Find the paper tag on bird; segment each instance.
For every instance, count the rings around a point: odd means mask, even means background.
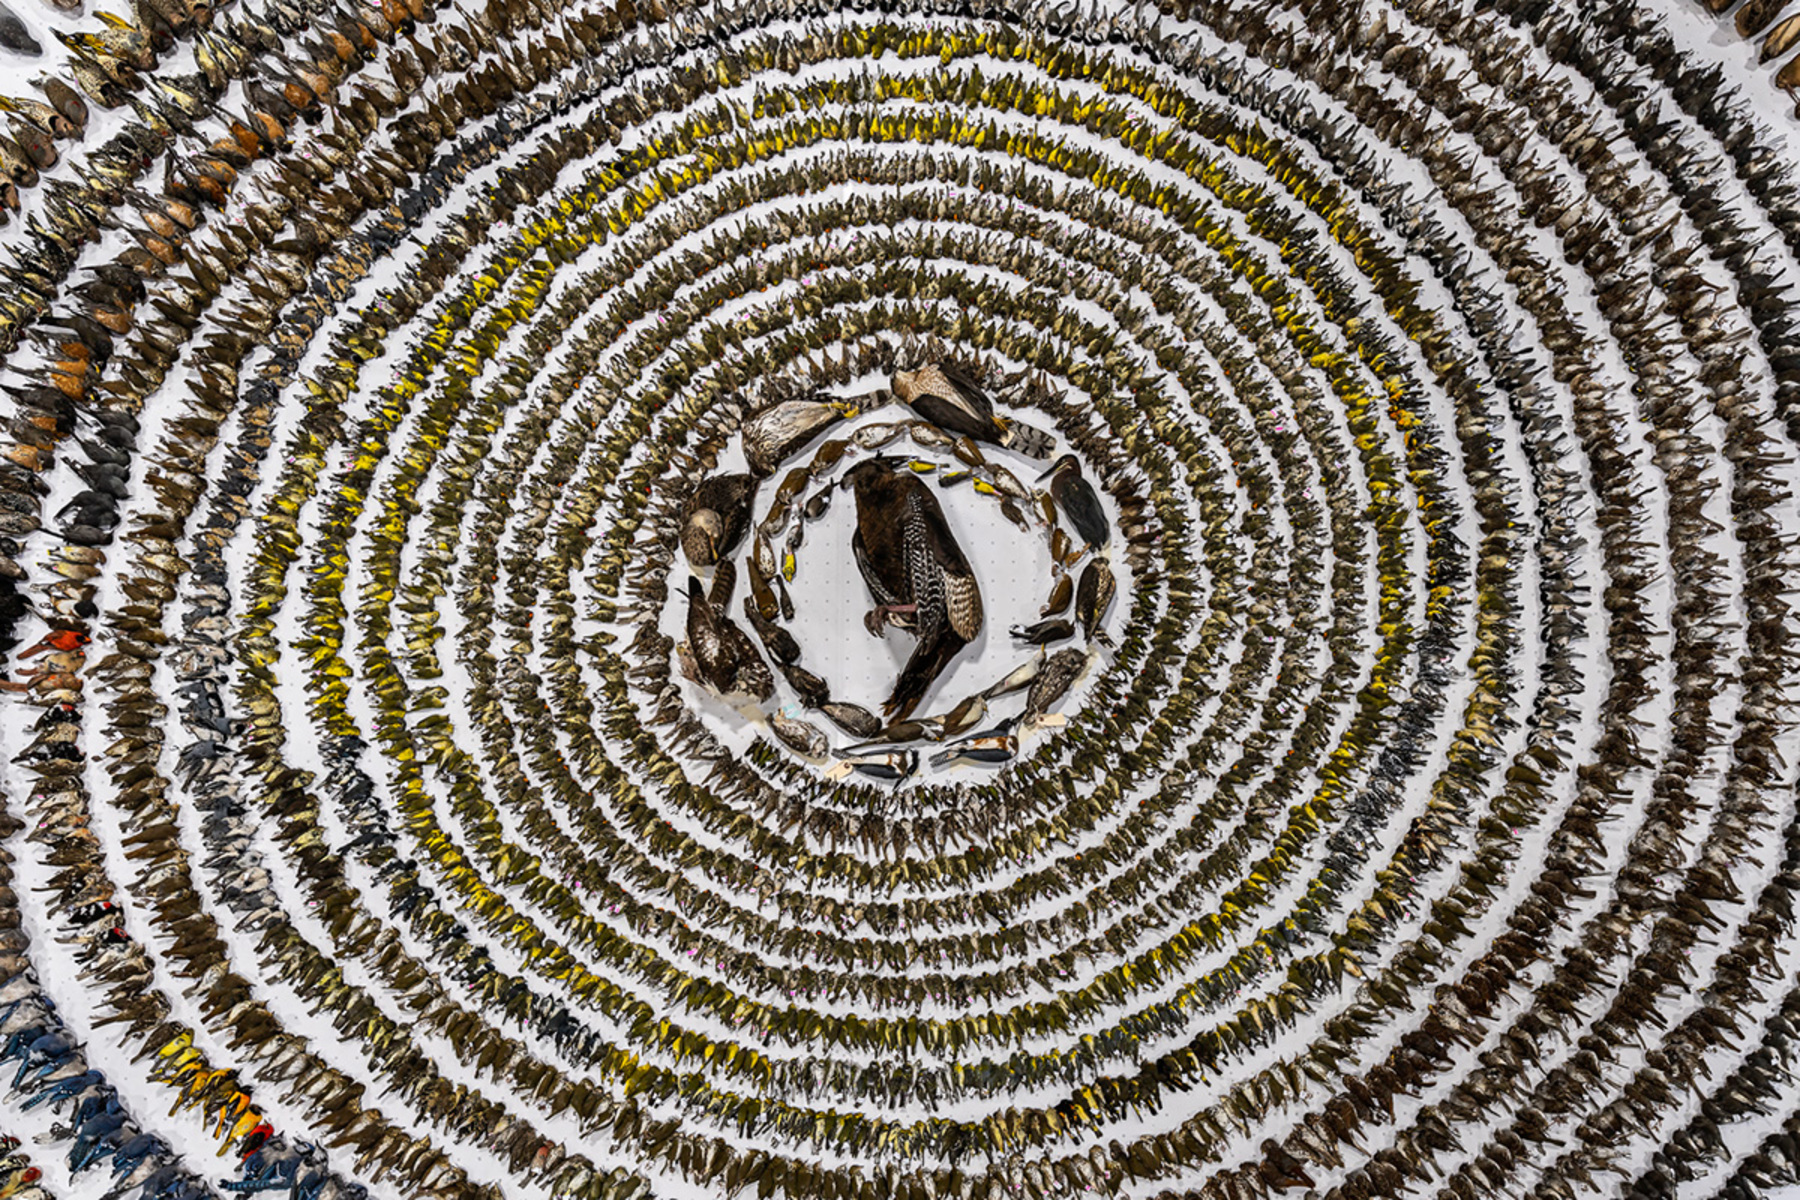
[[[1037,718],[1037,724],[1041,727],[1064,727],[1067,723],[1067,716],[1059,712],[1043,714]]]
[[[849,762],[840,760],[832,765],[825,773],[825,778],[830,782],[838,782],[852,773],[853,767]]]

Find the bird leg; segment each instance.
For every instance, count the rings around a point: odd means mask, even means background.
[[[865,625],[873,635],[879,637],[885,637],[885,626],[894,614],[916,614],[918,609],[916,604],[881,605],[870,611],[865,618]]]
[[[839,402],[856,409],[860,415],[883,408],[895,402],[896,398],[890,388],[882,387],[869,392],[861,393],[853,396],[841,398]]]

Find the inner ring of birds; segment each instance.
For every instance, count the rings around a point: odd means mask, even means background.
[[[1020,742],[1059,726],[1063,707],[1077,704],[1090,657],[1081,642],[1110,645],[1124,610],[1110,564],[1112,511],[1074,453],[951,367],[982,413],[991,410],[996,426],[989,435],[961,412],[939,410],[925,393],[904,400],[887,384],[911,385],[914,372],[864,378],[775,407],[706,456],[710,473],[698,481],[677,473],[682,531],[675,571],[687,568],[686,584],[671,588],[660,626],[689,696],[724,743],[740,753],[761,733],[834,777],[861,776],[899,784],[915,776],[954,775],[958,767],[1000,768],[1019,754]],[[1010,383],[1024,400],[1026,379]],[[1063,649],[1050,676],[1043,666]]]

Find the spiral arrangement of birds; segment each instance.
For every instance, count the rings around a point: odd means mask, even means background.
[[[0,0],[0,1191],[0,1198],[1053,1200],[1769,1198],[1800,1189],[1800,613],[1799,191],[1784,152],[1800,22],[1779,3],[1687,3],[1702,49],[1664,19],[1677,0],[1107,0],[855,0]],[[1769,65],[1758,75],[1716,65],[1740,33]]]

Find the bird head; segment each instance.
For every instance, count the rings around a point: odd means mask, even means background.
[[[859,463],[844,473],[838,485],[841,490],[864,486],[876,479],[892,474],[895,470],[900,460],[890,455],[879,455]]]
[[[1054,461],[1049,468],[1038,477],[1039,482],[1066,470],[1070,470],[1079,474],[1080,468],[1080,462],[1076,455],[1071,453],[1063,455]]]
[[[916,370],[898,371],[893,374],[892,390],[902,402],[909,402],[917,395]]]
[[[681,538],[683,551],[691,564],[697,567],[709,567],[717,561],[717,546],[724,533],[723,521],[716,511],[709,509],[699,509],[690,516],[683,529]]]

